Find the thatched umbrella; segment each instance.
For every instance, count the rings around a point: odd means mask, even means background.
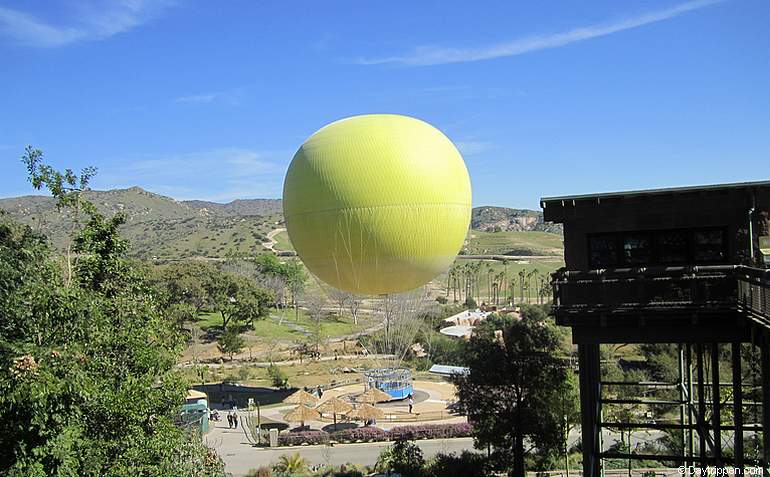
[[[300,403],[296,408],[284,414],[284,418],[285,418],[287,422],[300,422],[303,429],[305,421],[310,420],[318,419],[320,417],[320,413],[316,410],[312,408],[306,406]]]
[[[319,412],[326,413],[332,413],[334,420],[334,427],[336,431],[337,425],[336,415],[340,414],[346,414],[354,408],[352,406],[343,400],[338,397],[334,397],[327,400],[322,403],[316,408]]]
[[[318,402],[318,397],[303,390],[299,390],[287,397],[283,402],[291,404],[304,404],[305,406],[314,407]]]
[[[375,387],[371,387],[359,397],[359,401],[372,404],[391,400],[392,398],[389,394]]]
[[[378,419],[382,419],[385,417],[385,413],[381,410],[369,404],[361,404],[356,408],[349,412],[348,412],[347,416],[352,419],[361,420],[365,422]]]

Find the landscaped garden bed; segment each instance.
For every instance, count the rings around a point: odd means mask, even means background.
[[[320,430],[313,430],[283,433],[278,436],[278,446],[312,445],[325,444],[331,442],[345,443],[360,442],[379,442],[396,440],[400,438],[415,439],[440,439],[464,437],[471,437],[472,427],[470,423],[454,423],[452,424],[431,424],[408,426],[397,426],[388,431],[374,427],[362,427],[335,431],[330,433]]]

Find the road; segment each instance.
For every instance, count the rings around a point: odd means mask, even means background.
[[[224,421],[210,424],[215,425],[206,438],[208,445],[214,448],[225,462],[226,470],[236,477],[245,475],[249,470],[277,462],[281,455],[299,453],[313,465],[356,463],[367,465],[374,465],[382,449],[392,444],[387,442],[344,444],[337,444],[333,446],[304,446],[273,448],[256,448],[249,444],[242,429],[228,429]],[[440,453],[460,453],[464,450],[473,450],[473,438],[459,438],[457,439],[424,440],[414,441],[421,448],[426,459]],[[632,447],[656,440],[664,434],[657,432],[635,432],[632,441]],[[605,431],[604,436],[604,450],[608,449],[620,435]],[[570,434],[568,445],[572,446],[579,438],[579,431],[573,430]]]
[[[274,247],[278,242],[273,238],[281,232],[287,230],[284,228],[278,228],[268,232],[267,237],[267,242],[262,243],[262,246],[276,253]]]
[[[243,476],[251,469],[270,465],[277,462],[281,455],[299,452],[311,465],[339,465],[349,463],[373,465],[384,448],[390,446],[390,442],[339,444],[332,446],[305,446],[272,448],[256,448],[249,445],[241,429],[235,430],[228,429],[226,423],[222,422],[212,423],[217,425],[206,438],[207,443],[215,448],[226,464],[226,471],[232,473],[234,477]],[[461,452],[467,449],[473,449],[473,438],[459,438],[457,439],[429,440],[416,441],[422,450],[426,459],[440,453]]]

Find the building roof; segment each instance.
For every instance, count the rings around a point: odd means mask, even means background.
[[[547,207],[547,203],[554,202],[558,202],[575,201],[589,199],[614,198],[621,198],[645,195],[668,194],[674,194],[731,189],[770,188],[770,181],[755,181],[753,182],[746,182],[719,184],[652,189],[597,193],[561,196],[543,197],[540,201],[543,208]]]
[[[433,364],[429,370],[430,373],[437,374],[445,376],[450,376],[456,374],[469,374],[469,368],[465,367],[445,365],[441,365]]]
[[[473,326],[467,325],[455,325],[440,329],[440,333],[448,336],[457,337],[461,337],[470,336],[474,328]]]

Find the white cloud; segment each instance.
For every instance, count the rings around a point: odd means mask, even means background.
[[[268,156],[275,156],[276,154],[272,152],[263,153],[248,149],[236,148],[223,148],[206,151],[171,155],[169,156],[128,161],[124,161],[126,171],[144,174],[149,174],[155,177],[170,176],[185,176],[214,175],[218,177],[237,178],[256,175],[282,172],[284,167],[280,162],[267,159]]]
[[[233,106],[240,104],[244,93],[243,88],[236,88],[228,91],[214,91],[203,93],[180,96],[174,99],[174,102],[186,104],[197,104],[199,105],[217,103],[226,104]]]
[[[467,156],[479,154],[492,150],[496,147],[493,143],[480,141],[458,141],[454,143],[463,156]]]
[[[181,103],[210,103],[217,99],[218,94],[214,93],[204,94],[185,96],[177,97],[174,101]]]
[[[5,36],[24,46],[43,47],[61,47],[78,41],[101,40],[133,29],[152,19],[171,4],[167,0],[154,1],[133,0],[105,0],[93,4],[77,6],[62,16],[66,17],[63,22],[56,24],[38,16],[22,11],[0,6],[0,36]]]
[[[432,46],[423,46],[416,48],[411,54],[380,58],[363,58],[356,62],[365,65],[388,64],[398,64],[410,66],[423,66],[476,61],[515,56],[539,50],[554,48],[639,27],[673,18],[687,12],[699,9],[713,4],[720,3],[725,0],[694,0],[668,8],[613,22],[576,28],[568,31],[537,36],[526,37],[502,43],[474,48],[451,48]]]
[[[293,151],[259,151],[242,148],[220,148],[204,151],[175,154],[122,158],[109,161],[113,166],[102,168],[97,178],[99,188],[121,188],[137,185],[151,191],[171,196],[177,199],[200,199],[220,202],[243,198],[280,197],[282,179],[288,163],[292,156]]]

